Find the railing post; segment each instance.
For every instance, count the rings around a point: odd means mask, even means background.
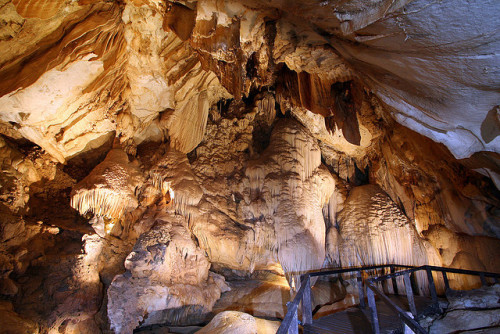
[[[393,289],[393,293],[396,295],[400,294],[398,292],[397,280],[396,277],[392,277],[391,281],[392,283]],[[390,267],[390,273],[393,274],[395,273],[395,268],[392,264]]]
[[[305,284],[305,287],[303,296],[301,304],[302,308],[302,319],[303,325],[310,324],[312,324],[312,312],[311,297],[310,276],[308,275],[304,275],[301,284]]]
[[[415,271],[410,274],[410,279],[412,286],[412,288],[415,290],[418,295],[422,295],[422,294],[419,288],[418,281],[416,273],[416,271]]]
[[[366,307],[364,295],[364,290],[362,276],[362,272],[360,269],[357,273],[357,282],[359,294],[359,299],[360,307],[364,308]]]
[[[406,273],[403,275],[406,292],[409,307],[414,319],[416,319],[417,315],[417,312],[415,304],[413,292],[410,279],[409,274]]]
[[[430,292],[432,299],[433,303],[436,305],[438,305],[438,301],[435,284],[434,281],[431,269],[427,267],[426,269]]]
[[[290,325],[288,329],[288,334],[297,334],[299,333],[298,328],[298,319],[297,310],[295,310]],[[289,308],[289,305],[292,303],[290,302],[287,303],[287,308]]]
[[[487,286],[487,283],[484,273],[481,272],[480,274],[480,278],[482,286]]]
[[[445,292],[449,290],[447,289],[450,289],[449,282],[446,271],[442,270],[441,272],[442,272],[443,279],[445,287]]]
[[[376,334],[380,334],[380,330],[379,326],[377,310],[376,306],[375,297],[373,292],[369,286],[368,285],[367,290],[368,303],[371,310],[372,325],[373,333]]]

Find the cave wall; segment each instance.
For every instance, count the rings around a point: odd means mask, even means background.
[[[490,52],[499,42],[492,19],[500,8],[494,1],[467,3],[468,13],[446,0],[423,6],[423,1],[274,2],[205,0],[172,2],[156,0],[98,1],[53,1],[5,0],[0,2],[0,187],[0,326],[10,332],[96,333],[103,332],[131,333],[135,327],[166,323],[186,325],[207,322],[216,302],[230,287],[231,280],[275,275],[286,282],[279,292],[297,288],[297,274],[326,267],[389,263],[428,264],[499,272],[500,224],[498,117],[498,55]],[[455,286],[472,287],[476,281],[450,277]]]

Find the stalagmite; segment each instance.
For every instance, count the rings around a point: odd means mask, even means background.
[[[168,316],[169,312],[178,312],[180,319],[171,318],[166,320],[173,323],[177,322],[195,321],[197,316],[201,321],[206,313],[210,311],[222,292],[228,289],[223,277],[209,271],[210,264],[201,249],[196,246],[187,229],[187,224],[183,217],[165,209],[155,213],[153,228],[141,236],[125,261],[126,273],[115,277],[108,291],[108,315],[112,329],[117,333],[131,333],[139,324],[148,325],[164,322],[163,317]]]

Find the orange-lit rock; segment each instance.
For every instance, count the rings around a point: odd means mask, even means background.
[[[135,195],[136,189],[142,181],[142,174],[139,169],[136,162],[129,162],[129,158],[125,152],[119,148],[115,148],[110,151],[103,162],[97,166],[89,175],[73,188],[71,200],[71,205],[83,215],[90,213],[110,219],[118,222],[125,214],[135,209],[139,204]]]
[[[422,0],[323,1],[161,0],[5,0],[0,2],[0,289],[0,328],[15,331],[73,333],[126,332],[151,325],[209,325],[203,331],[228,331],[224,321],[259,332],[258,316],[280,321],[290,294],[298,288],[297,274],[326,267],[392,262],[441,264],[445,266],[499,272],[500,224],[500,161],[498,20],[500,8],[495,0],[426,1]],[[350,277],[344,280],[318,281],[313,289],[314,306],[322,315],[357,302],[357,290]],[[449,275],[451,287],[477,287],[480,280]],[[214,314],[237,310],[249,314]],[[225,282],[236,289],[221,296],[227,287]]]
[[[252,334],[259,333],[268,334],[274,333],[278,330],[280,323],[275,321],[271,321],[257,318],[245,313],[234,311],[226,311],[216,316],[207,326],[201,329],[198,333],[218,333],[216,334],[233,333]]]

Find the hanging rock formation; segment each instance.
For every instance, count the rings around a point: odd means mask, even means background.
[[[186,207],[196,206],[200,201],[203,195],[203,191],[197,180],[192,170],[186,155],[168,147],[165,152],[161,151],[162,155],[158,157],[158,162],[153,166],[149,172],[153,183],[160,190],[164,196],[167,195],[175,203],[178,210],[182,212],[186,212]]]
[[[271,136],[269,146],[259,159],[250,163],[246,171],[250,185],[250,200],[249,205],[255,217],[263,215],[265,219],[273,222],[276,235],[276,244],[279,261],[286,273],[292,274],[321,268],[325,257],[325,224],[322,212],[322,208],[329,200],[334,188],[333,179],[327,169],[321,165],[321,152],[317,143],[308,130],[295,121],[282,121],[277,123]]]
[[[204,331],[227,331],[223,320],[257,330],[261,318],[280,320],[299,273],[326,267],[385,263],[430,264],[500,272],[500,230],[500,142],[498,58],[500,6],[497,1],[351,0],[344,1],[138,0],[0,0],[0,311],[0,328],[15,331],[72,333],[129,332],[154,325],[209,325]],[[326,313],[357,302],[356,289],[348,281],[317,282],[314,306]],[[451,287],[477,288],[479,280],[449,275]],[[251,315],[227,313],[217,316],[216,312],[241,310]]]
[[[116,221],[123,217],[123,215],[135,209],[138,205],[138,201],[135,195],[136,189],[142,182],[142,174],[135,163],[130,163],[127,154],[119,148],[115,148],[110,151],[103,162],[98,165],[89,175],[73,188],[71,199],[71,206],[79,211],[83,215],[90,213]]]

